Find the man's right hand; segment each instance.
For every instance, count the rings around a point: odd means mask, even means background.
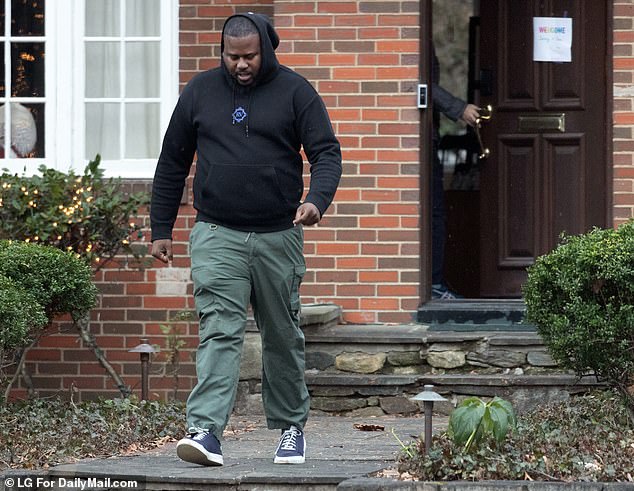
[[[171,263],[173,258],[172,245],[172,239],[159,239],[152,242],[152,256],[156,258],[165,263]]]

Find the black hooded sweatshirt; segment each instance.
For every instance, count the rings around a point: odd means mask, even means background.
[[[152,240],[171,238],[185,183],[195,152],[197,161],[193,190],[197,221],[205,221],[247,232],[273,232],[290,228],[303,193],[303,161],[300,152],[302,145],[310,166],[310,186],[305,201],[315,204],[322,216],[333,199],[341,174],[341,152],[322,99],[306,79],[278,62],[274,50],[279,45],[279,38],[265,16],[258,14],[239,14],[255,24],[260,35],[261,67],[253,83],[244,87],[232,79],[223,61],[220,66],[195,76],[184,89],[175,108],[165,135],[153,182],[151,209]]]

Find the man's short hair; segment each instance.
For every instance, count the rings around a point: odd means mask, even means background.
[[[259,35],[257,28],[254,23],[245,17],[237,16],[230,19],[226,24],[224,30],[224,35],[231,37],[240,38],[247,37],[253,35]]]

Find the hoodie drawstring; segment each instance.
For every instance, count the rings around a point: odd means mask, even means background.
[[[247,102],[247,110],[246,108],[247,115],[245,125],[245,130],[246,136],[248,139],[249,135],[249,123],[250,119],[249,117],[249,113],[252,109],[252,94],[250,90]]]

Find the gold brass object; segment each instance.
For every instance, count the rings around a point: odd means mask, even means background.
[[[479,155],[479,159],[483,159],[488,157],[490,153],[489,148],[485,147],[480,133],[481,123],[488,121],[492,118],[492,113],[493,109],[491,105],[488,105],[484,108],[479,108],[480,116],[476,120],[475,131],[480,149]]]
[[[554,131],[565,132],[565,114],[533,115],[518,116],[518,131],[527,133],[545,131]]]

